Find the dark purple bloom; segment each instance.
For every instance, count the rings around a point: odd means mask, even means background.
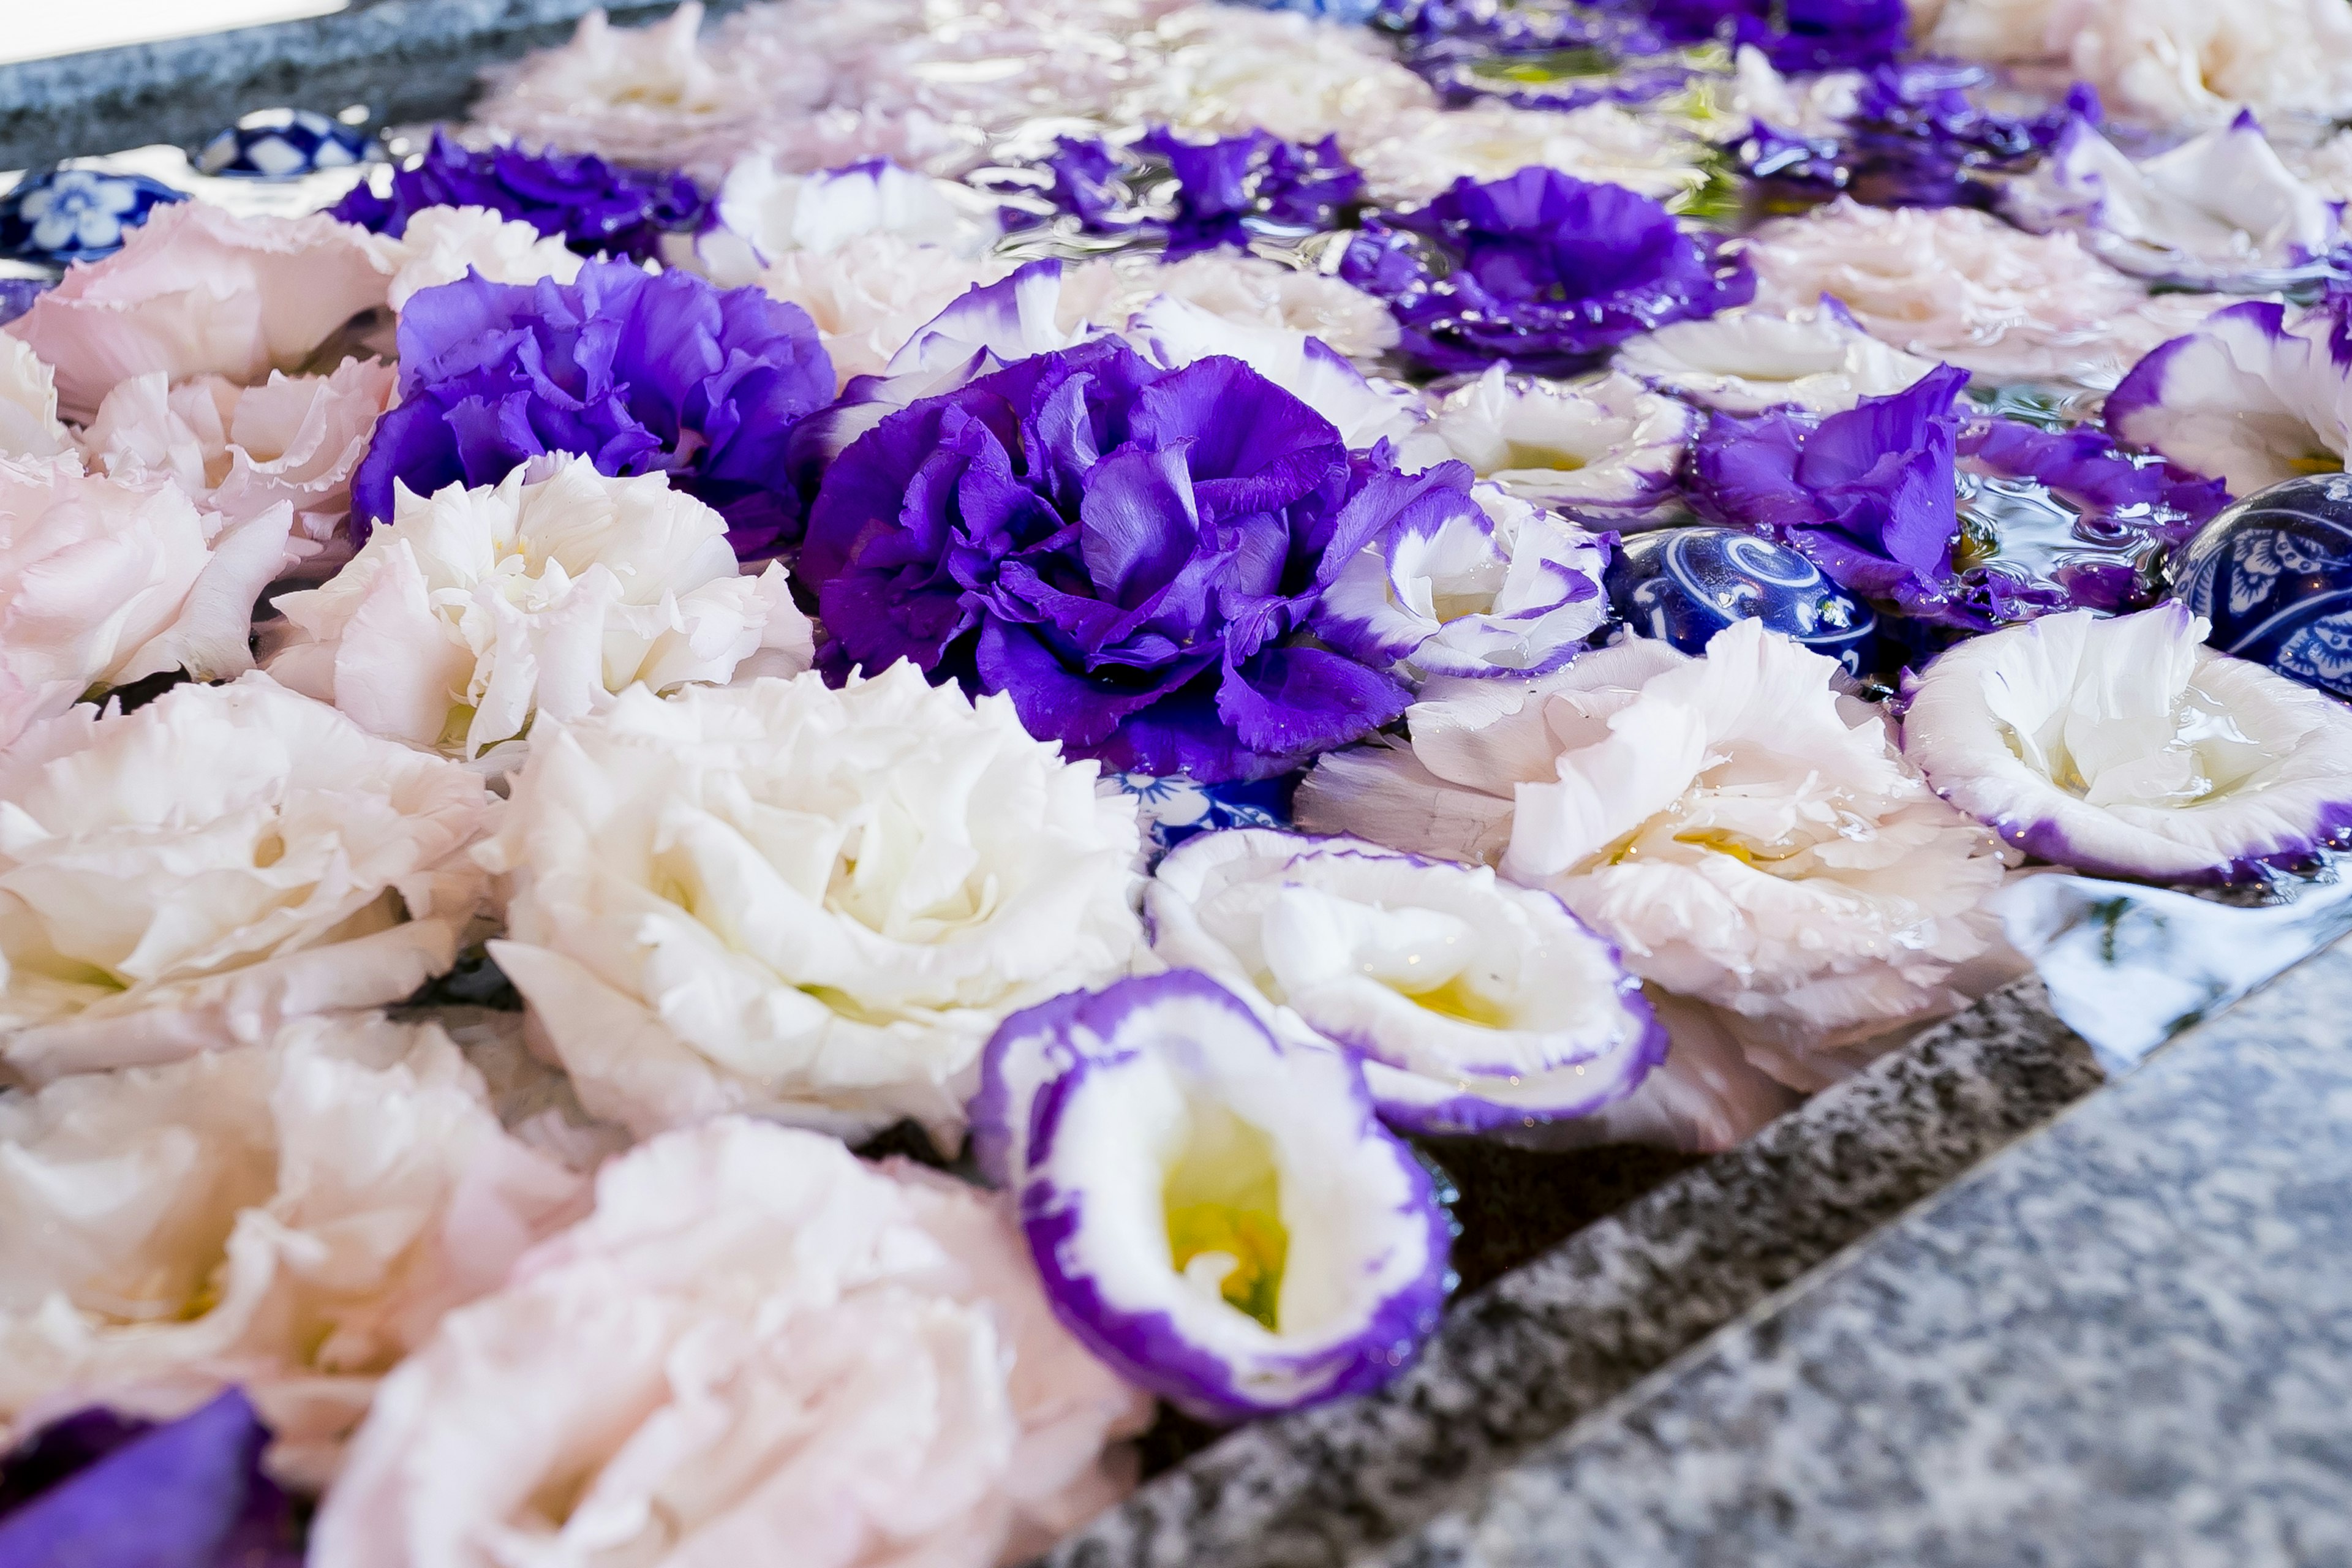
[[[73,1565],[77,1568],[299,1568],[301,1559],[295,1512],[288,1496],[260,1472],[259,1460],[268,1437],[242,1393],[232,1388],[186,1417],[161,1426],[99,1409],[82,1411],[40,1430],[0,1462],[0,1563]]]
[[[391,516],[395,480],[422,496],[451,484],[488,485],[541,453],[581,453],[611,476],[657,472],[728,515],[730,541],[742,558],[772,554],[797,535],[801,507],[783,468],[792,426],[834,397],[835,374],[806,312],[752,288],[722,291],[688,272],[651,275],[625,261],[588,262],[574,284],[497,285],[475,277],[417,293],[400,314],[400,402],[380,421],[353,480],[353,535]]]
[[[1037,195],[1048,212],[1075,215],[1084,231],[1093,233],[1128,233],[1142,222],[1134,193],[1126,181],[1127,164],[1100,139],[1061,137],[1038,166],[1049,182]],[[1004,221],[1009,228],[1038,221],[1042,215],[1026,207],[1004,208]]]
[[[697,231],[708,224],[711,205],[691,179],[682,174],[615,168],[595,156],[530,152],[510,145],[474,153],[436,130],[421,161],[394,172],[389,197],[377,195],[366,183],[355,187],[331,212],[336,218],[397,237],[418,210],[436,206],[481,206],[530,224],[545,236],[560,237],[580,255],[609,254],[644,259],[656,258],[663,234]]]
[[[1339,209],[1354,200],[1363,179],[1340,151],[1336,134],[1312,145],[1293,144],[1259,129],[1206,143],[1189,142],[1162,126],[1137,142],[1135,150],[1166,163],[1177,184],[1174,195],[1175,211],[1167,226],[1167,254],[1172,258],[1225,246],[1244,248],[1254,234],[1265,231],[1308,234],[1335,227]]]
[[[1695,452],[1694,505],[1710,520],[1765,533],[1801,552],[1838,585],[1925,621],[1973,632],[2069,605],[2063,591],[1997,562],[1960,563],[1955,552],[1962,542],[1956,457],[1960,419],[1953,405],[1968,380],[1965,370],[1946,365],[1901,394],[1865,399],[1854,409],[1819,420],[1780,412],[1747,419],[1717,416]]]
[[[1916,60],[1875,67],[1864,74],[1853,112],[1840,135],[1802,138],[1759,122],[1738,148],[1742,168],[1750,176],[1823,200],[1841,194],[1876,205],[1990,205],[1993,189],[1979,175],[2020,169],[2050,149],[2067,125],[2082,119],[2095,123],[2101,113],[2096,94],[2079,83],[2063,107],[2030,121],[1994,115],[1975,106],[1967,91],[1991,79],[1982,67],[1936,60]]]
[[[55,285],[55,279],[47,278],[0,277],[0,324],[13,321],[27,312],[40,295]]]
[[[1906,47],[1909,17],[1906,0],[1649,0],[1640,8],[1653,26],[1671,42],[1686,43],[1713,38],[1762,48],[1777,69],[1786,72],[1853,68],[1889,61]]]
[[[877,669],[906,658],[931,675],[1010,696],[1027,728],[1122,771],[1188,774],[1202,783],[1275,776],[1318,752],[1365,736],[1402,713],[1411,696],[1391,675],[1298,637],[1344,563],[1430,488],[1452,475],[1401,475],[1383,448],[1352,458],[1330,422],[1237,361],[1216,356],[1165,371],[1114,339],[1028,358],[892,415],[849,447],[825,473],[795,571],[816,589],[833,667]]]
[[[1549,168],[1534,167],[1484,184],[1464,178],[1417,213],[1392,213],[1365,226],[1342,259],[1340,277],[1389,301],[1401,324],[1402,347],[1438,371],[1475,371],[1499,359],[1538,374],[1572,370],[1629,337],[1673,321],[1701,318],[1752,299],[1756,279],[1744,261],[1721,257],[1715,241],[1684,230],[1660,203],[1618,185],[1588,183]]]

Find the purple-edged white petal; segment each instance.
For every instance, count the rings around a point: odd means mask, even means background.
[[[2352,450],[2352,348],[2334,331],[2335,318],[2324,310],[2291,319],[2284,306],[2249,301],[2214,312],[2196,331],[2158,346],[2136,365],[2105,402],[2106,425],[2121,439],[2155,449],[2177,464],[2224,481],[2238,497],[2301,475],[2341,470]]]
[[[1207,973],[1252,1006],[1283,1041],[1339,1047],[1360,1056],[1374,1100],[1391,1123],[1418,1132],[1477,1131],[1589,1115],[1627,1096],[1665,1056],[1666,1035],[1615,952],[1550,894],[1498,881],[1492,868],[1421,858],[1354,838],[1313,838],[1264,828],[1201,835],[1170,853],[1146,890],[1146,911],[1161,960]]]
[[[1206,357],[1223,355],[1238,359],[1330,420],[1351,450],[1367,449],[1383,438],[1406,448],[1423,424],[1418,398],[1406,389],[1368,380],[1341,355],[1318,339],[1289,327],[1254,325],[1220,315],[1187,300],[1165,294],[1150,301],[1132,318],[1128,335],[1161,364],[1175,368]]]
[[[2004,188],[2000,204],[2005,216],[2032,231],[2074,230],[2098,256],[2128,273],[2188,288],[2257,292],[2277,289],[2309,274],[2343,237],[2337,206],[2288,169],[2250,114],[2137,164],[2080,118],[2070,123],[2047,160]]]
[[[1512,494],[1540,505],[1637,512],[1654,508],[1670,494],[1684,452],[1696,431],[1696,416],[1685,405],[1649,392],[1629,377],[1614,374],[1579,385],[1512,374],[1499,363],[1437,401],[1429,432],[1454,457]]]
[[[1181,971],[1118,982],[1098,994],[1075,993],[1009,1018],[989,1047],[972,1116],[982,1169],[1015,1191],[1024,1231],[1059,1321],[1125,1376],[1208,1420],[1239,1419],[1371,1390],[1398,1374],[1435,1325],[1449,1280],[1450,1225],[1413,1153],[1380,1122],[1354,1058],[1338,1051],[1280,1045],[1246,1005],[1200,973]]]
[[[1524,677],[1549,673],[1569,662],[1607,617],[1607,600],[1600,586],[1607,552],[1600,536],[1483,482],[1469,492],[1476,506],[1418,513],[1349,559],[1326,591],[1316,613],[1315,630],[1327,640],[1367,662],[1391,661],[1410,676]]]
[[[1710,408],[1738,415],[1790,407],[1822,416],[1853,409],[1865,397],[1886,396],[1906,389],[1937,367],[1936,361],[1902,351],[1867,333],[1833,297],[1825,296],[1818,305],[1781,312],[1760,307],[1740,307],[1702,321],[1674,323],[1625,343],[1614,360],[1616,369]]]
[[[916,243],[944,247],[965,260],[979,257],[1001,232],[994,200],[958,182],[932,178],[877,159],[809,175],[789,172],[770,153],[740,159],[730,169],[717,200],[719,226],[697,237],[694,248],[702,270],[724,288],[751,283],[761,268],[795,251],[835,252],[859,237],[887,233]]]
[[[2209,625],[2176,602],[2108,620],[2086,611],[2053,616],[1969,640],[1939,657],[1911,686],[1903,749],[1945,798],[1994,828],[2005,841],[2043,858],[2096,874],[2168,881],[2225,879],[2268,861],[2300,857],[2340,839],[2352,824],[2352,710],[2256,663],[2222,655],[2203,645]]]

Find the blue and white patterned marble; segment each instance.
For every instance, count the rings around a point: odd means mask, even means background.
[[[2172,567],[2177,596],[2213,626],[2208,641],[2221,651],[2263,663],[2284,675],[2342,697],[2352,698],[2352,475],[2334,474],[2294,479],[2258,492],[2213,518],[2183,550]]]
[[[197,171],[207,175],[275,181],[299,179],[320,171],[354,166],[365,158],[370,140],[361,131],[323,114],[294,109],[272,109],[247,114],[207,142],[194,161]]]
[[[156,206],[188,200],[186,194],[145,175],[77,168],[58,168],[33,173],[0,197],[0,256],[52,268],[97,259],[119,250],[128,231],[143,223]]]
[[[1107,782],[1138,799],[1139,815],[1152,846],[1153,858],[1200,833],[1229,827],[1287,828],[1291,825],[1290,804],[1299,774],[1259,782],[1203,785],[1181,775],[1160,776],[1139,773],[1111,774]]]
[[[1837,658],[1857,676],[1872,668],[1877,628],[1874,612],[1833,584],[1806,557],[1770,541],[1732,528],[1688,526],[1640,534],[1626,541],[1608,568],[1605,581],[1613,608],[1636,635],[1661,639],[1687,654],[1700,655],[1717,632],[1738,620],[1755,618],[1819,653]]]

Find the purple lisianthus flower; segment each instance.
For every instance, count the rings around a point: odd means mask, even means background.
[[[1176,182],[1175,211],[1167,227],[1167,254],[1171,258],[1223,247],[1244,247],[1255,234],[1268,231],[1309,234],[1334,227],[1340,209],[1355,199],[1363,177],[1346,159],[1334,134],[1312,145],[1292,144],[1260,129],[1204,143],[1188,142],[1162,126],[1136,142],[1135,150],[1167,163]]]
[[[1651,0],[1643,8],[1651,25],[1673,43],[1689,43],[1713,38],[1761,48],[1777,69],[1786,72],[1853,68],[1890,61],[1907,46],[1908,9],[1905,0]]]
[[[1996,115],[1976,106],[1967,90],[1992,79],[1982,67],[1938,60],[1915,60],[1876,66],[1864,73],[1843,132],[1832,136],[1795,135],[1759,122],[1737,150],[1745,174],[1822,200],[1844,194],[1868,205],[1890,206],[1992,205],[1995,187],[1979,176],[2020,169],[2052,147],[2071,125],[2096,123],[2101,112],[2095,91],[2078,83],[2063,107],[2029,121]]]
[[[416,211],[436,206],[481,206],[530,225],[584,257],[605,253],[643,260],[657,257],[664,234],[692,232],[708,226],[711,204],[691,179],[680,173],[615,168],[595,156],[530,152],[509,145],[475,153],[436,130],[421,161],[393,172],[388,195],[380,195],[365,183],[354,187],[331,212],[340,220],[398,237]]]
[[[41,295],[55,285],[55,279],[47,277],[16,277],[0,276],[0,324],[13,321],[27,312]]]
[[[474,276],[412,296],[399,321],[400,402],[380,420],[353,480],[352,530],[357,540],[392,513],[395,481],[422,496],[454,483],[488,486],[542,453],[583,453],[608,476],[659,472],[726,515],[738,557],[771,556],[797,535],[801,504],[785,471],[785,451],[795,423],[834,398],[835,373],[806,312],[752,288],[724,291],[687,272],[651,275],[625,261],[588,262],[574,283],[495,284]]]
[[[1769,413],[1748,420],[1717,416],[1702,437],[1695,456],[1694,506],[1709,520],[1765,533],[1801,552],[1838,585],[1926,622],[1972,632],[2067,605],[2065,592],[1998,562],[1961,563],[1955,554],[1962,542],[1956,458],[1960,419],[1953,405],[1969,378],[1959,367],[1944,366],[1906,390],[1816,421],[1789,413]]]
[[[42,1429],[0,1460],[0,1563],[74,1565],[78,1568],[298,1568],[302,1557],[292,1501],[259,1468],[268,1437],[242,1393],[232,1388],[186,1417],[160,1426],[99,1408],[79,1412]]]
[[[833,666],[877,669],[906,658],[932,676],[1008,694],[1027,728],[1120,771],[1189,775],[1203,783],[1273,776],[1400,716],[1411,697],[1393,674],[1300,639],[1324,591],[1345,563],[1442,479],[1400,474],[1383,445],[1352,457],[1332,423],[1237,360],[1218,356],[1164,370],[1113,338],[1059,352],[1039,353],[889,416],[849,447],[825,473],[795,571],[817,590]]]
[[[1597,7],[1502,5],[1487,1],[1470,5],[1437,4],[1401,9],[1383,20],[1401,35],[1405,60],[1455,106],[1495,98],[1517,107],[1567,111],[1596,102],[1644,103],[1688,85],[1696,68],[1638,11]]]
[[[1134,192],[1127,182],[1128,163],[1099,138],[1057,137],[1052,151],[1037,163],[1036,171],[1046,182],[1033,198],[1045,209],[1042,213],[1028,205],[1005,207],[1003,216],[1007,228],[1022,226],[1055,213],[1074,215],[1084,232],[1110,234],[1135,231],[1144,220]]]
[[[1232,1421],[1372,1391],[1400,1374],[1435,1327],[1450,1284],[1451,1224],[1413,1152],[1380,1122],[1357,1058],[1338,1050],[1282,1045],[1244,1003],[1197,971],[1179,970],[1060,997],[1007,1018],[986,1047],[972,1113],[974,1152],[985,1174],[1015,1194],[1022,1227],[1057,1320],[1123,1375],[1206,1420]]]
[[[1584,182],[1550,168],[1532,167],[1486,184],[1463,178],[1419,212],[1389,214],[1365,226],[1342,258],[1341,278],[1389,301],[1402,326],[1402,347],[1440,371],[1476,371],[1505,358],[1519,370],[1545,374],[1572,370],[1637,333],[1678,321],[1702,318],[1752,299],[1756,279],[1744,261],[1719,254],[1715,241],[1684,230],[1660,203],[1618,185]]]

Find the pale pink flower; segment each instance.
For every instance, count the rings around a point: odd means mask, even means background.
[[[100,261],[75,266],[6,331],[26,341],[56,371],[60,405],[66,418],[86,423],[110,389],[131,377],[160,372],[173,383],[209,374],[251,384],[272,370],[297,370],[356,314],[385,305],[387,280],[370,234],[321,214],[299,219],[237,216],[203,202],[165,205],[129,234],[121,250]]]
[[[85,693],[178,668],[203,679],[228,678],[252,667],[247,639],[253,606],[283,560],[291,516],[282,505],[235,522],[200,511],[185,493],[163,480],[133,483],[84,473],[75,458],[0,461],[0,750],[36,720],[59,714]]]
[[[228,1384],[243,1386],[275,1435],[271,1468],[306,1486],[322,1485],[383,1373],[427,1338],[444,1312],[497,1285],[518,1253],[586,1210],[587,1181],[504,1132],[480,1078],[441,1028],[362,1016],[291,1024],[267,1042],[161,1066],[81,1076],[0,1099],[0,1443],[71,1408],[96,1402],[158,1418],[186,1413]]]
[[[53,371],[25,341],[0,332],[0,458],[45,459],[73,451],[73,437],[58,417],[58,401]]]
[[[731,1568],[786,1552],[796,1568],[988,1568],[1023,1561],[1122,1495],[1134,1475],[1130,1454],[1109,1446],[1149,1422],[1151,1401],[1111,1374],[1056,1322],[1004,1199],[903,1162],[866,1165],[832,1139],[732,1117],[657,1138],[602,1168],[593,1215],[523,1256],[503,1289],[446,1317],[436,1335],[386,1380],[315,1523],[309,1562],[316,1568],[589,1568],[625,1561],[656,1568]]]
[[[289,376],[273,371],[265,384],[246,388],[221,375],[205,375],[173,387],[159,372],[123,381],[106,395],[82,442],[90,467],[121,479],[164,479],[230,522],[245,522],[284,502],[293,508],[294,528],[288,541],[288,567],[320,575],[351,553],[345,529],[352,476],[397,384],[394,369],[373,360],[352,359],[325,375]]]

